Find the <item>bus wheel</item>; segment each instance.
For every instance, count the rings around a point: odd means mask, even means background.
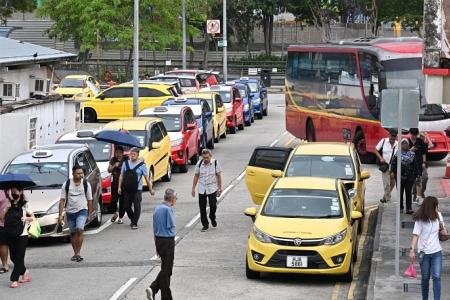
[[[367,151],[366,144],[366,140],[364,134],[362,130],[358,130],[355,135],[354,141],[353,142],[357,151],[357,152],[362,163],[366,164],[370,164],[375,162],[375,155]]]
[[[306,132],[306,138],[308,142],[314,142],[316,141],[315,132],[314,126],[312,121],[310,120],[307,121]]]
[[[443,152],[445,153],[428,153],[427,156],[427,160],[432,161],[438,161],[442,160],[446,157],[447,157],[448,152]]]

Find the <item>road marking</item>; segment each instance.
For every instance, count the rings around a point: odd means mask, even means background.
[[[332,296],[332,300],[336,300],[338,299],[341,285],[338,281],[335,285]]]
[[[188,228],[195,224],[196,223],[200,217],[200,213],[199,213],[187,223],[185,227]]]
[[[245,171],[244,171],[237,177],[236,181],[237,179],[238,182],[242,180],[242,179],[245,175]]]
[[[292,138],[288,140],[288,142],[284,144],[284,147],[288,147],[296,138],[297,137],[292,137]]]
[[[156,254],[149,259],[151,260],[158,260],[158,255]]]
[[[112,220],[109,220],[106,222],[98,228],[94,230],[87,231],[83,234],[86,235],[92,235],[97,234],[104,230],[113,224],[111,221]]]
[[[175,240],[174,238],[175,242],[180,238],[179,236],[175,236]]]
[[[278,143],[279,139],[276,139],[268,146],[272,147],[276,144]]]
[[[355,279],[357,279],[359,274],[362,257],[361,253],[364,249],[364,246],[367,235],[368,229],[368,224],[370,217],[372,213],[376,208],[377,207],[374,207],[366,211],[366,217],[364,221],[363,228],[361,235],[361,237],[358,244],[358,255],[354,270],[353,276],[353,280],[350,286],[349,291],[347,297],[347,299],[351,300],[354,299],[354,292],[357,283]]]
[[[233,186],[235,185],[231,184],[227,186],[218,199],[220,199],[224,198],[231,188],[235,187]]]
[[[283,136],[287,134],[289,133],[286,131],[282,133],[282,137]]]
[[[116,291],[109,300],[117,300],[137,279],[138,278],[130,278],[129,280]]]
[[[375,205],[368,206],[366,207],[366,211],[368,211],[372,209],[373,208],[375,208],[379,206],[379,204],[375,204]]]

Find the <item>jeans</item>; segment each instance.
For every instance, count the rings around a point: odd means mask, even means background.
[[[173,265],[174,257],[175,241],[173,237],[155,237],[156,250],[161,259],[161,269],[157,276],[157,278],[151,283],[150,288],[156,293],[161,289],[161,299],[166,300],[172,300],[172,296],[170,288],[170,278],[172,274]]]
[[[441,300],[441,280],[442,258],[442,251],[440,251],[432,254],[425,254],[422,262],[420,266],[421,268],[421,273],[422,279],[421,278],[422,300],[428,300],[429,291],[429,287],[430,273],[433,281],[433,288],[434,300]]]
[[[75,213],[68,213],[66,214],[68,227],[71,233],[78,231],[84,231],[85,226],[88,215],[88,211],[87,209],[83,209]]]
[[[211,221],[215,221],[216,219],[217,200],[216,196],[216,192],[215,192],[211,194],[199,194],[199,205],[201,218],[201,222],[204,228],[205,227],[209,227],[209,223],[208,221],[206,209],[207,205],[207,200],[209,200],[210,212],[209,217]]]
[[[122,219],[125,214],[124,196],[118,194],[118,186],[114,185],[111,185],[111,204],[110,202],[111,211],[115,213],[118,211],[119,213],[119,218]]]
[[[125,208],[128,216],[130,220],[132,225],[137,225],[140,217],[141,209],[142,194],[142,190],[140,190],[135,193],[127,193],[125,192],[123,196],[124,198]],[[134,211],[133,209],[134,206]]]
[[[18,281],[20,276],[25,274],[26,270],[25,263],[25,255],[28,242],[28,236],[19,236],[15,237],[8,237],[8,242],[11,261],[14,263],[14,268],[9,279],[13,282]]]

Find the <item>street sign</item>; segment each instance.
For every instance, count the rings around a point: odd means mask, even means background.
[[[220,20],[207,20],[207,25],[206,23],[207,29],[207,33],[210,34],[216,34],[220,33]]]
[[[248,71],[248,75],[257,75],[258,73],[258,69],[256,68],[249,68]]]
[[[224,40],[218,40],[218,47],[224,47]]]
[[[172,61],[170,60],[166,60],[165,63],[166,66],[171,66],[172,65]]]
[[[402,105],[400,110],[402,115],[402,129],[418,128],[420,104],[420,97],[419,90],[413,89],[386,89],[382,91],[381,118],[381,125],[385,128],[398,128],[399,110],[399,99],[402,98]]]

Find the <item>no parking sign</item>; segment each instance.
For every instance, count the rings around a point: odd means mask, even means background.
[[[220,33],[220,20],[207,20],[207,33],[210,34],[216,34]]]

